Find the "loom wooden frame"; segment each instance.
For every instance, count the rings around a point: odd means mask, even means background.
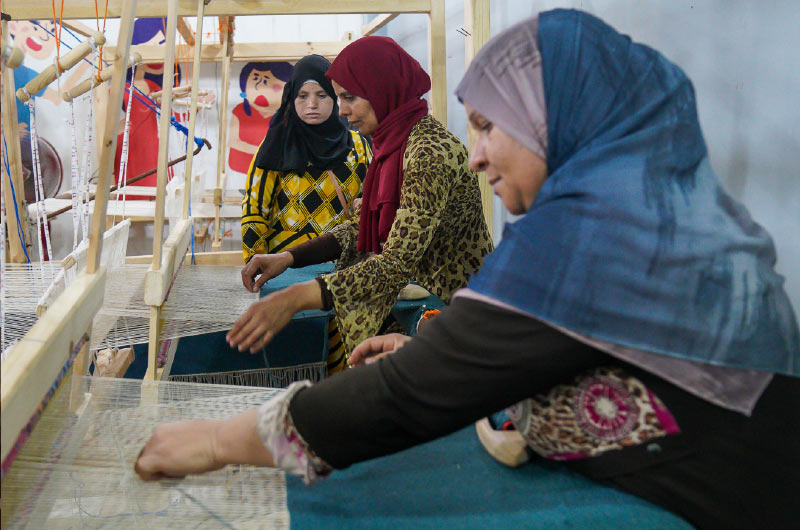
[[[92,222],[87,268],[71,286],[57,298],[53,306],[19,344],[29,353],[20,356],[9,355],[2,367],[2,459],[6,457],[14,441],[55,379],[54,368],[65,364],[73,347],[90,328],[92,319],[99,308],[105,283],[105,274],[99,263],[109,193],[108,189],[116,141],[115,126],[119,121],[124,83],[124,70],[116,67],[111,82],[110,109],[104,124],[98,190]],[[304,2],[287,2],[280,0],[217,0],[203,13],[203,0],[198,0],[198,12],[207,15],[229,16],[263,14],[307,14],[378,13],[383,15],[365,27],[365,31],[374,31],[400,13],[427,13],[429,17],[429,67],[433,83],[431,98],[432,112],[446,125],[446,95],[445,0],[409,0],[399,3],[394,0],[375,0],[368,4],[353,0],[343,0],[333,3],[326,0],[308,0]],[[117,62],[130,55],[130,43],[134,16],[163,16],[169,7],[170,33],[177,29],[177,17],[192,15],[192,0],[142,0],[137,8],[137,0],[110,0],[108,16],[122,19],[118,41],[123,44],[105,52]],[[186,249],[191,221],[186,213],[166,245],[154,244],[151,269],[148,273],[150,286],[148,300],[162,302],[168,285]],[[4,7],[13,20],[49,19],[51,6],[44,0],[6,0]],[[157,196],[156,221],[163,231],[163,208],[166,179],[166,148],[160,146]],[[488,37],[488,0],[465,0],[472,18],[468,23],[470,28],[474,27],[475,12],[486,14],[486,37]],[[89,4],[65,6],[63,19],[92,18]],[[158,344],[159,303],[151,314],[151,337]],[[170,116],[171,90],[170,86],[162,99],[162,116]],[[154,352],[150,352],[148,378],[156,378]],[[165,69],[173,62],[175,48],[165,50]],[[479,43],[486,38],[482,34],[473,36],[472,42]],[[195,62],[202,55],[203,47],[196,47]],[[192,88],[192,99],[196,101],[197,81]],[[230,61],[236,53],[225,52],[224,56]],[[189,130],[193,136],[194,115]]]
[[[111,82],[110,112],[106,112],[98,168],[98,193],[95,200],[95,215],[92,220],[86,269],[76,279],[55,301],[52,306],[3,360],[0,369],[0,413],[2,417],[2,439],[0,443],[3,461],[7,457],[15,441],[27,424],[52,386],[62,368],[67,365],[74,348],[85,335],[89,335],[92,321],[102,302],[105,285],[105,270],[100,265],[100,261],[110,178],[113,173],[113,165],[116,142],[116,127],[121,115],[125,70],[116,67]],[[116,51],[118,59],[128,55],[137,0],[124,0],[122,4],[119,42],[125,43]],[[83,348],[66,373],[85,370],[87,348]],[[4,113],[4,119],[13,113]]]

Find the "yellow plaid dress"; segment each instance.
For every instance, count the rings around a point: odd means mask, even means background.
[[[343,164],[325,171],[311,169],[303,174],[270,170],[254,167],[253,160],[248,171],[241,223],[243,256],[246,263],[255,254],[277,253],[314,238],[346,220],[346,214],[329,175],[334,174],[352,212],[352,201],[361,195],[362,186],[372,154],[371,148],[365,138],[356,131],[351,131],[354,147]],[[344,350],[336,323],[332,319],[329,334],[328,374],[338,372],[344,365]]]

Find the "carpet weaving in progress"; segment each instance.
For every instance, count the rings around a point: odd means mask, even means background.
[[[166,382],[144,382],[133,380],[79,377],[66,379],[2,481],[2,529],[140,529],[153,528],[214,529],[289,528],[284,472],[278,470],[245,466],[228,466],[216,472],[174,480],[145,483],[132,470],[135,459],[157,423],[189,419],[220,419],[260,405],[280,390]]]

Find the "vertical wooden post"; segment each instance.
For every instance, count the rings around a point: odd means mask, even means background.
[[[159,129],[159,145],[157,165],[157,181],[154,220],[153,253],[152,270],[160,270],[163,241],[166,183],[168,172],[168,151],[171,113],[172,93],[174,74],[175,42],[178,9],[177,0],[168,0],[168,14],[166,31],[165,54],[163,66],[163,84],[161,96],[161,103]]]
[[[468,34],[465,43],[465,52],[466,66],[468,67],[477,52],[490,38],[490,9],[489,0],[464,0],[464,8],[465,28]],[[493,236],[493,192],[485,172],[480,172],[478,176],[484,214],[489,234]],[[467,130],[469,150],[471,150],[475,142],[475,133],[468,125]]]
[[[157,271],[161,269],[164,224],[166,185],[168,170],[168,153],[171,113],[172,93],[174,74],[175,45],[178,14],[178,0],[168,0],[168,15],[166,24],[165,49],[165,54],[163,66],[163,82],[161,98],[161,113],[159,127],[159,146],[157,168],[157,184],[155,206],[153,242],[153,259],[151,265],[151,270]],[[156,378],[156,361],[160,345],[159,326],[161,306],[150,306],[150,328],[148,346],[148,368],[144,378],[151,380]]]
[[[223,33],[224,39],[223,43],[222,76],[218,142],[217,171],[216,187],[214,191],[215,216],[214,227],[214,233],[212,239],[212,251],[217,251],[221,249],[220,224],[220,213],[223,197],[223,193],[226,180],[226,163],[228,116],[228,98],[230,71],[233,56],[232,37],[230,31],[232,17],[226,17],[223,26]]]
[[[5,203],[7,222],[7,236],[9,244],[9,261],[15,263],[23,263],[27,261],[25,251],[16,223],[16,213],[19,213],[22,234],[28,234],[27,209],[24,202],[24,192],[16,106],[16,98],[14,94],[14,71],[4,66],[2,70],[3,81],[2,106],[2,127],[6,142],[4,148],[9,163],[10,175],[2,168],[3,199]],[[11,192],[12,183],[15,191],[16,205]],[[7,29],[3,28],[4,34]]]
[[[432,113],[443,125],[447,126],[447,87],[445,17],[445,0],[431,0],[431,9],[429,15],[429,67],[432,83],[432,87],[430,100]]]
[[[109,94],[109,83],[103,83],[93,89],[93,94],[95,109],[108,109],[110,92]],[[105,137],[106,118],[105,113],[101,111],[94,112],[94,136],[98,139]],[[114,125],[114,132],[117,133],[117,125]],[[117,171],[118,168],[112,166],[112,171]],[[117,68],[116,63],[110,68]],[[125,64],[130,64],[126,60]],[[120,64],[121,69],[124,64]]]
[[[110,181],[114,172],[113,168],[116,149],[117,131],[122,112],[122,101],[125,83],[127,58],[129,56],[136,4],[136,0],[124,0],[122,6],[118,39],[111,61],[115,64],[110,84],[110,95],[106,109],[102,140],[99,145],[98,179],[93,213],[91,221],[89,246],[87,258],[86,273],[95,274],[100,266],[100,260],[109,194]]]
[[[87,258],[86,273],[92,275],[101,273],[100,262],[109,195],[110,182],[114,173],[114,162],[116,151],[117,129],[122,113],[122,100],[124,93],[127,59],[129,57],[137,0],[123,0],[117,44],[111,58],[114,70],[111,78],[109,95],[106,99],[105,113],[98,113],[106,118],[96,137],[98,141],[98,176],[93,214],[91,220]],[[89,345],[88,340],[79,353],[72,368],[72,374],[83,375],[87,374],[89,361],[88,354]],[[79,405],[82,388],[79,379],[72,377],[71,406],[73,410]],[[91,337],[91,323],[86,331]]]
[[[192,85],[190,103],[190,119],[188,129],[188,144],[187,157],[185,162],[184,177],[184,198],[182,210],[182,219],[188,219],[191,196],[192,167],[194,147],[194,136],[197,107],[197,94],[199,87],[199,74],[201,61],[203,21],[205,3],[204,0],[198,0],[197,16],[194,49]]]

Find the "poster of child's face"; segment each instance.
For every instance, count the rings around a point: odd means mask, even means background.
[[[271,116],[280,106],[282,94],[285,82],[279,79],[269,70],[260,70],[254,69],[249,74],[246,82],[245,89],[246,97],[250,104],[261,114],[265,116]]]
[[[22,49],[26,56],[41,60],[47,59],[51,57],[55,51],[56,47],[55,39],[47,30],[52,32],[54,28],[54,23],[47,21],[42,21],[40,26],[28,21],[10,21],[8,24],[9,33],[14,40],[14,45]]]

